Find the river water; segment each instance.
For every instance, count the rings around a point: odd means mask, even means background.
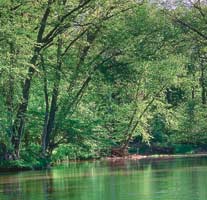
[[[106,161],[94,162],[88,162],[65,164],[46,171],[33,171],[14,173],[0,173],[0,200],[207,200],[207,158],[184,158],[182,159],[148,160],[132,161],[122,161],[110,162]]]

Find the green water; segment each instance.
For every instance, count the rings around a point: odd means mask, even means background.
[[[34,171],[15,173],[0,173],[0,200],[207,200],[207,158],[186,158],[184,159],[163,160],[161,161],[156,160],[146,161],[129,161],[107,162],[87,162],[75,164],[70,164],[56,167],[46,171]]]

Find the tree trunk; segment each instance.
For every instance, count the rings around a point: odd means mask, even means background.
[[[128,128],[128,132],[125,135],[125,137],[122,143],[121,147],[123,150],[127,150],[128,147],[130,142],[132,139],[134,133],[141,120],[144,115],[148,110],[154,102],[157,96],[163,91],[167,84],[166,84],[164,85],[163,85],[157,93],[155,93],[151,100],[152,101],[149,101],[145,108],[143,110],[140,114],[137,120],[133,123],[132,124],[133,120],[132,118],[132,123],[130,120],[130,124],[131,128]]]
[[[17,160],[19,157],[19,150],[23,132],[25,121],[25,117],[27,109],[29,98],[29,93],[31,85],[32,77],[35,71],[36,70],[32,67],[30,67],[28,73],[28,75],[24,83],[22,93],[22,101],[19,106],[17,113],[16,118],[13,125],[13,134],[11,140],[14,147],[14,156]],[[36,49],[35,54],[31,60],[30,64],[35,65],[38,58],[39,49]]]
[[[35,70],[34,66],[35,66],[37,61],[42,47],[40,45],[43,41],[43,35],[46,27],[46,23],[50,13],[50,8],[53,1],[52,0],[48,0],[47,8],[46,9],[44,13],[40,22],[40,27],[38,31],[36,43],[39,45],[35,46],[33,56],[30,61],[31,66],[28,70],[27,77],[24,82],[22,92],[22,100],[20,104],[19,105],[16,117],[12,128],[13,134],[11,140],[14,149],[14,153],[13,157],[16,159],[19,159],[19,154],[21,141],[24,129],[26,113],[28,105],[29,99],[29,95],[31,86],[32,78],[35,72]]]
[[[205,68],[202,62],[201,64],[201,75],[200,79],[201,91],[201,100],[203,105],[204,103],[204,106],[207,102],[206,97],[206,91],[207,93],[206,89],[205,80],[205,75],[204,70],[205,72]]]
[[[55,74],[56,72],[56,77],[53,88],[52,97],[50,108],[50,112],[48,106],[48,101],[47,92],[45,92],[46,106],[45,120],[43,129],[42,140],[42,152],[43,156],[46,156],[50,141],[51,134],[53,130],[54,126],[57,108],[57,104],[59,92],[59,88],[61,77],[62,58],[61,55],[62,43],[62,39],[60,38],[58,39],[57,56],[57,66]],[[46,91],[46,88],[45,89]]]

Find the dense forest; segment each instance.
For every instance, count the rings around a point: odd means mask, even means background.
[[[108,156],[123,156],[129,153],[190,153],[205,151],[207,142],[207,16],[206,1],[154,1],[120,0],[45,0],[39,1],[17,0],[0,0],[0,7],[0,160],[1,166],[24,166],[39,167],[48,165],[48,163],[66,159],[81,159],[98,158]]]

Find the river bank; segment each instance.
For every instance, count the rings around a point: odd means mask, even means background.
[[[61,163],[65,163],[69,162],[73,163],[78,162],[85,162],[92,161],[90,162],[101,161],[107,161],[114,162],[124,160],[149,160],[154,159],[159,160],[168,159],[187,158],[203,157],[207,157],[207,153],[199,153],[197,154],[185,154],[161,155],[144,155],[132,154],[127,156],[121,157],[106,157],[98,159],[80,160],[69,160],[56,163],[52,163],[52,165],[46,168],[42,167],[32,166],[21,164],[20,165],[18,161],[14,162],[12,162],[10,166],[9,163],[8,163],[4,165],[0,166],[0,173],[3,172],[17,172],[22,171],[39,170],[48,169],[54,166],[57,166],[61,164]]]
[[[207,153],[200,153],[196,154],[177,154],[167,155],[165,154],[161,155],[163,154],[157,155],[138,155],[136,154],[130,155],[123,157],[107,157],[103,159],[105,160],[113,161],[122,160],[133,160],[150,159],[165,159],[182,158],[186,158],[203,157],[207,157]]]

